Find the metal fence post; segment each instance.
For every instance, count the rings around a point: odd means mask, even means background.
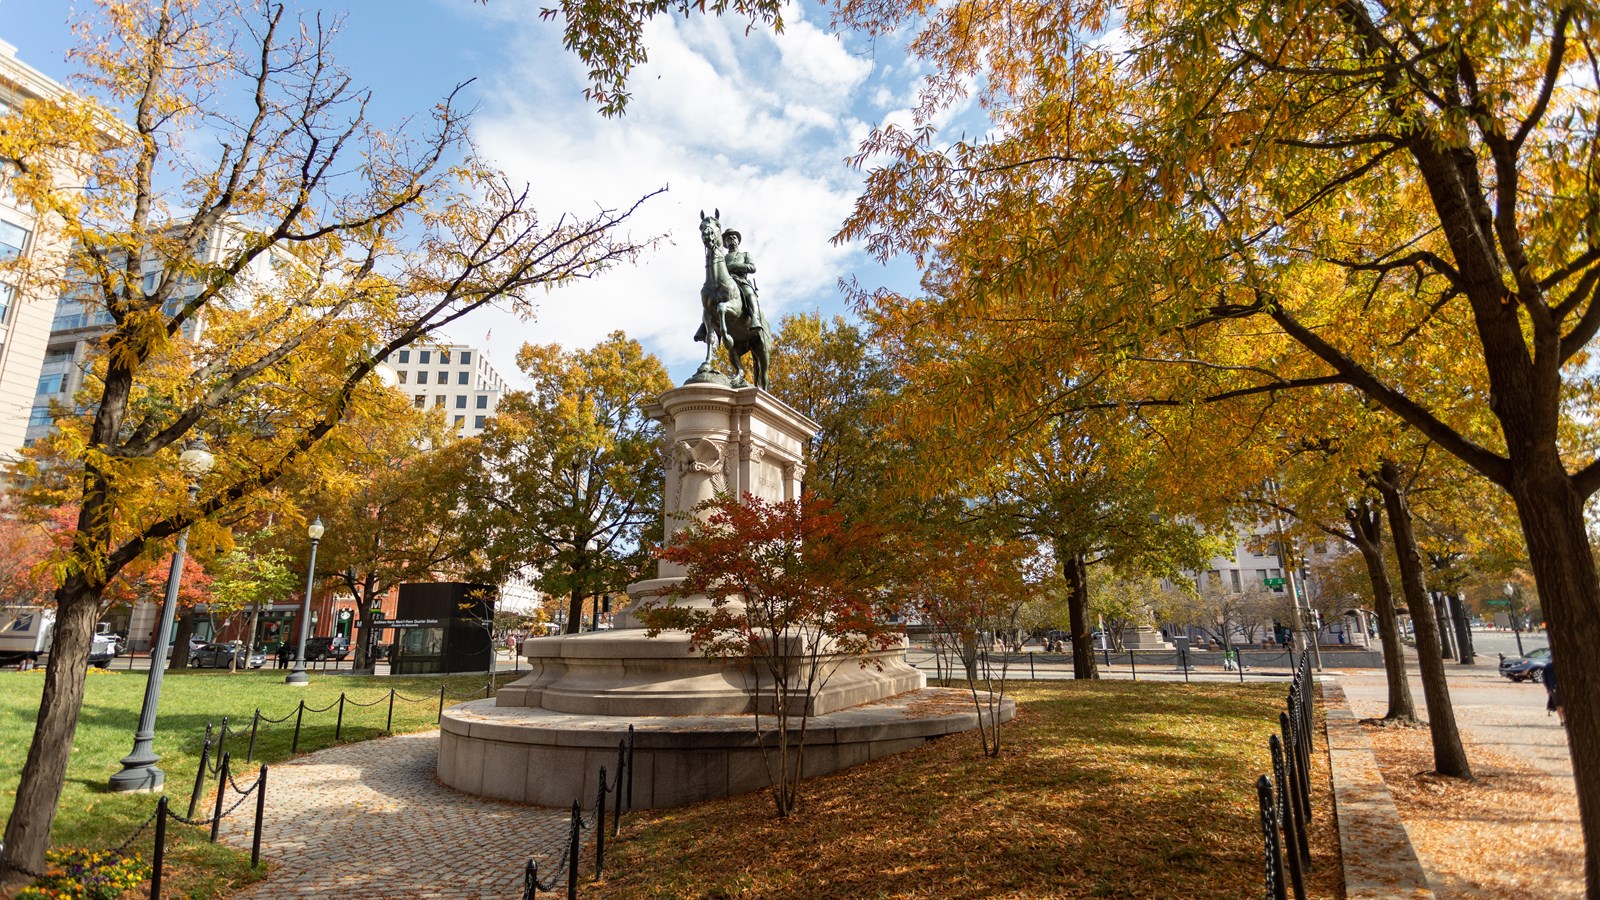
[[[392,687],[389,693],[388,707],[388,711],[386,719],[385,733],[392,734],[392,718],[395,696],[395,691]]]
[[[1274,805],[1272,784],[1268,776],[1262,775],[1257,781],[1259,812],[1264,845],[1264,867],[1266,894],[1268,900],[1287,900],[1282,874],[1277,818]]]
[[[303,716],[305,708],[305,700],[300,700],[297,708],[295,726],[291,748],[291,754],[296,753],[300,736]]]
[[[634,760],[635,739],[634,726],[630,723],[628,727],[627,738],[627,807],[630,812],[633,806]]]
[[[158,807],[155,827],[150,896],[151,900],[160,900],[162,887],[162,872],[164,864],[164,849],[168,809],[168,798],[164,795],[158,799]]]
[[[221,722],[219,739],[216,746],[216,755],[219,760],[226,754],[226,745],[229,729],[228,723],[229,721],[229,716],[223,716]]]
[[[1126,652],[1128,653],[1129,657],[1130,666],[1132,674],[1132,681],[1137,682],[1136,651],[1130,647]]]
[[[339,697],[339,704],[337,714],[335,740],[337,742],[342,738],[342,724],[346,695],[342,691]]]
[[[626,747],[626,739],[619,739],[617,767],[617,785],[614,791],[613,832],[614,837],[619,834],[623,800],[623,779],[627,768]]]
[[[1284,749],[1276,734],[1269,737],[1269,745],[1275,779],[1278,787],[1278,804],[1277,808],[1283,834],[1283,847],[1288,860],[1290,878],[1296,899],[1301,900],[1305,897],[1303,861],[1298,849],[1304,836],[1304,822],[1300,817],[1300,811],[1294,799],[1290,781],[1293,777],[1286,763]]]
[[[1190,680],[1189,664],[1187,658],[1187,652],[1184,646],[1180,644],[1179,651],[1180,663],[1183,669],[1184,679],[1187,684]]]
[[[1030,680],[1037,680],[1037,677],[1034,662],[1034,653],[1030,650],[1028,654],[1028,659],[1030,667]]]
[[[209,767],[211,739],[208,726],[208,732],[205,739],[194,786],[189,804],[187,818],[193,818],[195,814],[198,800],[203,789],[205,777]]]
[[[441,681],[439,691],[438,710],[435,723],[442,722],[442,712],[445,696],[445,684]]]
[[[253,753],[256,742],[259,722],[261,717],[259,708],[256,708],[253,715],[249,742],[247,750],[247,762],[253,761]]]
[[[268,768],[264,763],[259,770],[256,792],[257,796],[251,856],[251,868],[259,867],[264,814],[265,798]]]
[[[230,772],[230,755],[224,754],[219,775],[217,795],[211,823],[210,839],[211,843],[216,843],[222,815],[224,799],[229,782]]]
[[[1309,798],[1302,793],[1302,783],[1298,755],[1293,749],[1294,736],[1291,722],[1287,713],[1280,713],[1280,725],[1287,780],[1279,783],[1280,793],[1286,794],[1294,810],[1294,818],[1299,823],[1308,823],[1310,818]],[[1284,851],[1288,854],[1298,854],[1304,866],[1309,869],[1310,855],[1304,828],[1297,828],[1292,840],[1286,835]]]
[[[603,870],[606,823],[605,821],[606,813],[607,774],[605,766],[601,766],[599,770],[599,784],[597,792],[596,815],[596,860],[595,879],[601,879]]]
[[[578,892],[578,872],[579,858],[581,851],[581,830],[582,824],[580,803],[574,799],[572,807],[568,859],[568,900],[577,900]]]

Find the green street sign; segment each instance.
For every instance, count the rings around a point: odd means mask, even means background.
[[[1490,606],[1497,606],[1504,607],[1509,609],[1512,605],[1510,600],[1494,599],[1484,600],[1485,605]]]
[[[1285,586],[1285,578],[1281,577],[1275,578],[1266,578],[1263,583],[1270,588],[1281,588]]]

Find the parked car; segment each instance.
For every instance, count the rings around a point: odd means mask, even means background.
[[[259,651],[249,652],[242,646],[226,643],[213,643],[204,645],[190,652],[189,666],[195,668],[213,667],[218,668],[228,668],[231,660],[238,660],[235,664],[237,668],[261,668],[265,661],[264,654]]]
[[[344,660],[350,651],[348,643],[342,638],[326,637],[310,637],[306,643],[304,657],[306,661],[319,661],[329,659],[340,661]]]
[[[93,636],[89,660],[89,664],[102,669],[107,669],[120,652],[120,645],[117,638],[110,634],[98,634]]]
[[[1499,664],[1499,674],[1515,682],[1529,680],[1538,683],[1543,681],[1545,669],[1550,664],[1551,654],[1549,648],[1537,648],[1525,656],[1517,657],[1503,657]]]

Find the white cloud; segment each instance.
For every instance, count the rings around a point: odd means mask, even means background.
[[[872,61],[850,54],[842,43],[801,19],[788,22],[785,34],[745,33],[741,21],[658,18],[646,29],[650,60],[631,75],[632,100],[625,117],[604,120],[581,95],[584,70],[560,45],[557,29],[546,23],[506,23],[507,54],[520,62],[504,68],[486,89],[473,132],[483,151],[519,181],[528,181],[545,215],[621,206],[665,184],[670,190],[646,204],[631,227],[636,237],[663,233],[669,240],[637,262],[537,299],[536,321],[524,324],[503,313],[481,313],[450,332],[459,341],[482,344],[508,377],[516,349],[525,341],[585,347],[620,328],[662,357],[680,380],[692,372],[705,350],[690,339],[699,321],[699,288],[704,276],[697,212],[720,206],[725,225],[740,229],[757,264],[764,309],[774,323],[784,313],[820,308],[838,312],[836,281],[867,262],[859,249],[829,244],[859,191],[859,175],[842,165],[864,130],[856,109],[875,88]]]

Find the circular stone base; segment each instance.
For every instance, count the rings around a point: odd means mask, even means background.
[[[634,727],[633,807],[637,809],[678,806],[768,787],[769,783],[752,716],[614,717],[565,713],[524,706],[495,706],[493,700],[479,700],[443,711],[437,776],[443,784],[469,794],[544,806],[568,807],[575,799],[588,804],[597,792],[600,766],[615,769],[619,744]],[[976,728],[980,719],[971,695],[962,689],[929,688],[811,718],[807,727],[804,776],[814,777],[921,745],[927,740]],[[1016,703],[1006,697],[998,710],[1002,722],[1012,719]],[[764,729],[774,725],[772,717],[761,717]]]

